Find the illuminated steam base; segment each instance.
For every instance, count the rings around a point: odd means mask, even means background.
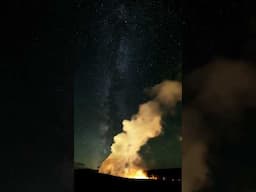
[[[104,160],[99,169],[100,173],[108,174],[121,177],[141,179],[154,179],[154,177],[148,177],[145,171],[144,172],[143,162],[139,153],[142,146],[146,144],[149,139],[159,136],[162,130],[161,122],[162,114],[163,114],[162,109],[163,107],[167,108],[172,111],[178,101],[181,101],[182,93],[182,88],[180,82],[174,81],[165,81],[151,88],[151,95],[155,98],[139,106],[139,110],[137,114],[132,117],[131,120],[124,120],[122,123],[123,127],[123,131],[114,137],[114,142],[111,147],[111,152],[109,156]]]

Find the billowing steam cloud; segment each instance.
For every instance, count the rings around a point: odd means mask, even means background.
[[[173,109],[177,102],[181,100],[182,96],[182,90],[181,83],[176,81],[165,81],[153,87],[150,92],[154,99],[143,104],[139,106],[139,110],[137,114],[133,116],[131,120],[124,120],[122,124],[123,124],[123,131],[114,137],[114,142],[111,147],[111,153],[103,162],[100,167],[99,172],[123,177],[143,177],[143,162],[139,153],[142,146],[146,144],[149,139],[156,137],[161,133],[162,129],[161,123],[161,119],[163,112],[163,108]]]
[[[256,75],[255,68],[249,64],[235,61],[220,60],[211,63],[196,71],[184,81],[184,87],[186,98],[188,98],[183,106],[183,124],[182,133],[183,137],[182,152],[183,161],[182,166],[182,192],[205,191],[219,191],[217,186],[226,191],[247,191],[252,177],[245,170],[249,167],[248,163],[242,163],[245,157],[238,155],[242,152],[245,156],[245,151],[248,147],[247,145],[250,129],[245,127],[248,120],[243,120],[245,112],[248,108],[256,108],[256,91],[254,82],[256,82]],[[255,162],[250,155],[251,162]],[[238,184],[243,182],[244,186],[240,184]],[[252,154],[248,151],[248,155]]]

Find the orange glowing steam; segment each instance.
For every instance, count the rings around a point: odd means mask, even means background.
[[[161,124],[162,112],[161,107],[164,105],[171,108],[176,105],[177,102],[181,100],[181,84],[176,81],[165,81],[159,84],[152,88],[152,95],[156,98],[141,105],[140,105],[138,113],[131,118],[131,120],[125,120],[122,122],[123,126],[123,131],[114,137],[114,142],[111,147],[111,154],[104,160],[99,169],[99,173],[110,174],[116,176],[124,177],[128,178],[145,179],[149,178],[144,170],[143,162],[139,153],[142,146],[146,144],[149,139],[156,137],[161,134],[162,128]]]
[[[141,169],[137,169],[139,170],[130,171],[130,173],[124,176],[128,178],[141,179],[148,179],[149,178],[145,172],[145,171]]]
[[[142,161],[140,156],[138,152],[143,145],[151,138],[158,136],[161,132],[161,114],[158,103],[151,101],[140,106],[138,114],[133,117],[130,121],[126,120],[123,121],[123,131],[114,137],[114,142],[111,147],[112,152],[102,164],[99,170],[99,172],[113,175],[118,176],[131,178],[131,176],[135,176],[140,177],[145,176],[144,172],[138,170],[142,170]]]

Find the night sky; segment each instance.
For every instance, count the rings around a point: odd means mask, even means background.
[[[75,70],[74,93],[74,161],[85,164],[85,167],[96,169],[107,156],[110,152],[110,147],[113,140],[113,136],[121,131],[121,122],[125,119],[130,119],[132,115],[136,113],[140,104],[150,99],[144,90],[166,79],[173,80],[181,80],[181,67],[182,43],[181,34],[184,23],[174,2],[154,1],[120,1],[112,0],[106,1],[77,2],[77,9],[80,15],[79,22],[77,25],[76,42],[78,53],[78,64]],[[179,139],[181,124],[181,119],[180,106],[178,106],[176,114],[172,117],[168,116],[163,123],[163,134],[157,138],[152,140],[141,150],[146,164],[148,168],[169,168],[181,166],[181,152]]]

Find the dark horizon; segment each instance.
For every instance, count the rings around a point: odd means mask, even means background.
[[[158,179],[144,179],[126,178],[113,176],[111,175],[103,174],[90,170],[75,170],[75,191],[77,192],[85,190],[85,188],[91,188],[97,191],[101,189],[101,186],[105,186],[104,190],[111,191],[116,190],[121,190],[125,192],[131,192],[135,190],[146,191],[156,191],[162,192],[170,190],[170,189],[175,192],[181,192],[181,170],[176,170],[170,171],[170,170],[163,172],[154,170],[148,173],[151,177],[153,175],[158,177]],[[97,181],[98,185],[93,184]],[[84,181],[88,181],[85,185]]]

